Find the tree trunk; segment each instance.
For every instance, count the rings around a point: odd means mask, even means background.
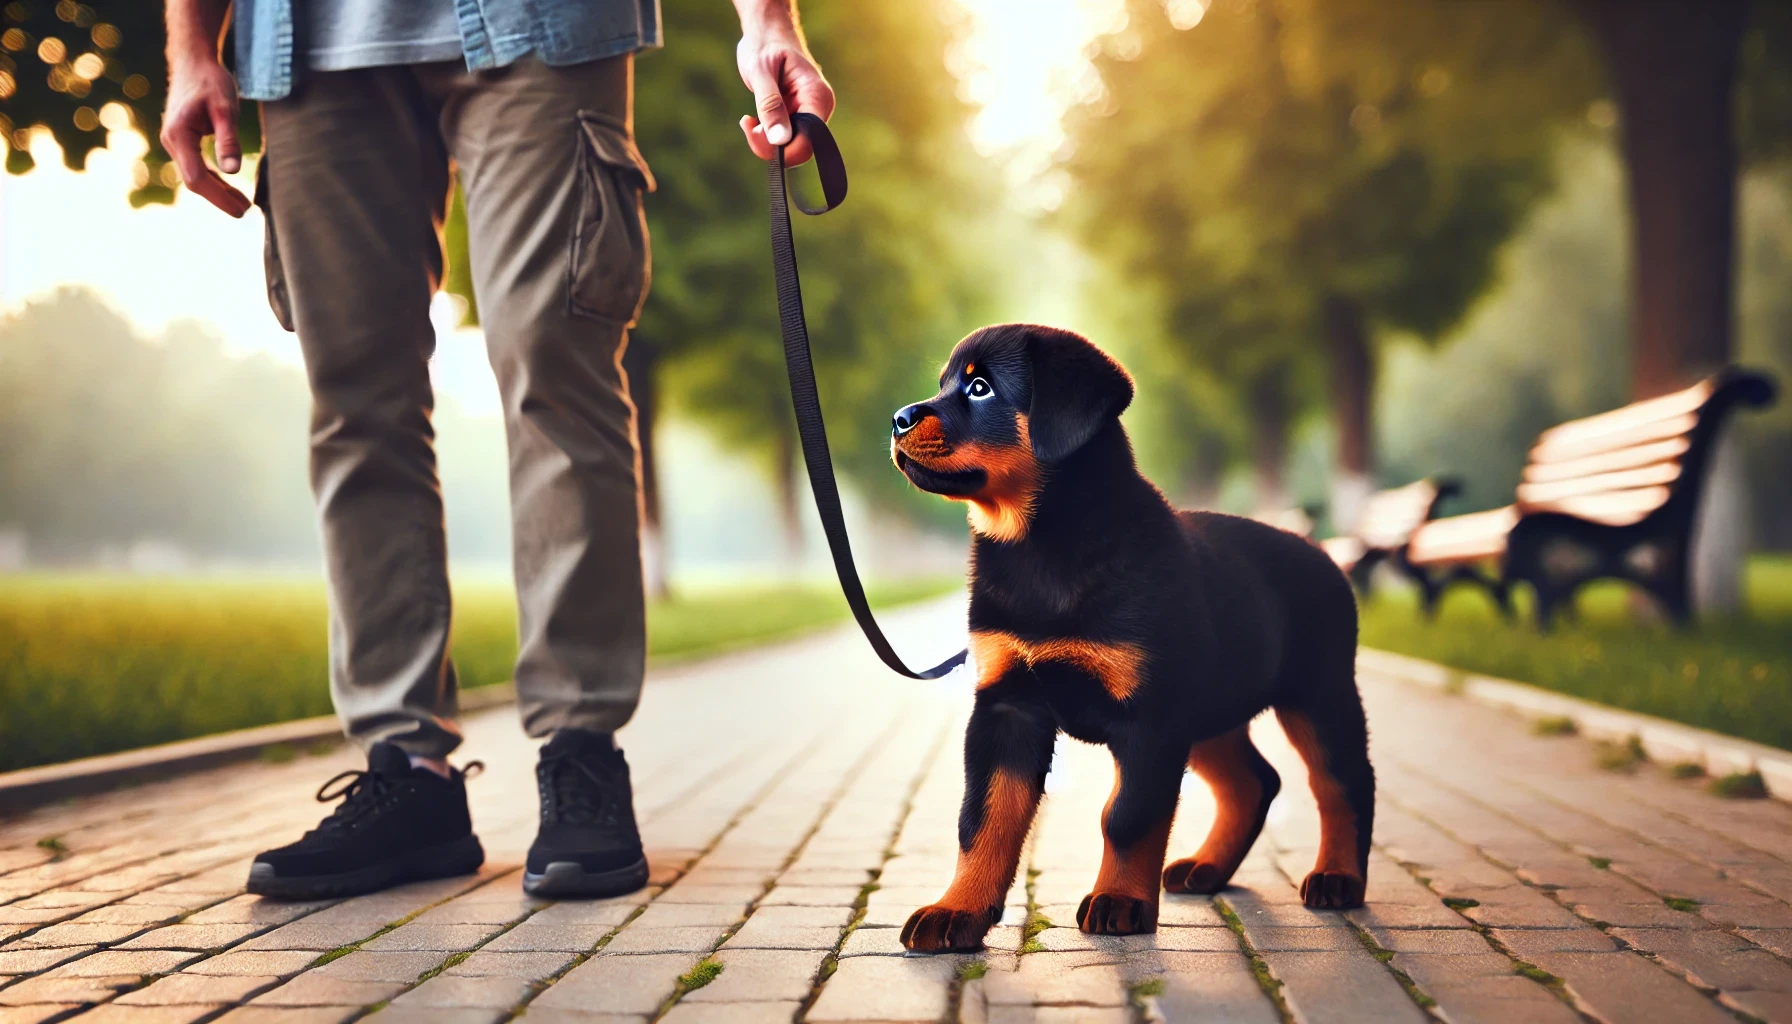
[[[1605,54],[1616,95],[1632,222],[1631,311],[1633,398],[1645,399],[1681,388],[1729,363],[1733,354],[1732,323],[1734,233],[1738,166],[1733,128],[1733,98],[1740,42],[1748,11],[1747,0],[1707,0],[1695,5],[1675,0],[1580,0],[1579,6]],[[1746,499],[1737,459],[1718,459],[1710,483],[1726,496],[1705,504],[1694,540],[1695,603],[1701,612],[1728,612],[1740,607]]]
[[[793,572],[799,570],[804,549],[799,454],[792,424],[785,424],[775,432],[776,487],[786,568]]]
[[[641,542],[644,583],[649,599],[664,600],[670,596],[669,555],[663,525],[661,497],[657,471],[655,440],[658,414],[656,373],[659,355],[656,343],[638,330],[633,331],[623,352],[621,364],[630,397],[634,405],[641,495]]]
[[[1341,296],[1331,296],[1324,304],[1324,324],[1330,367],[1331,404],[1336,438],[1336,451],[1329,510],[1332,528],[1337,533],[1349,533],[1355,529],[1363,505],[1373,487],[1373,457],[1372,412],[1374,377],[1374,365],[1364,313],[1358,302]]]
[[[1252,420],[1256,501],[1259,514],[1282,512],[1290,505],[1285,483],[1285,468],[1288,450],[1290,405],[1286,367],[1275,367],[1265,371],[1252,382],[1249,399]]]

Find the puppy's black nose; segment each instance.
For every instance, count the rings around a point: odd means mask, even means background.
[[[928,415],[932,413],[931,409],[923,403],[915,403],[898,410],[893,419],[893,432],[897,437],[906,433]]]

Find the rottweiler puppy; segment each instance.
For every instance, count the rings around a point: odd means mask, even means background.
[[[1300,888],[1309,908],[1349,908],[1362,903],[1374,808],[1374,784],[1363,709],[1355,681],[1357,610],[1348,580],[1316,545],[1253,520],[1206,512],[1177,511],[1139,471],[1119,416],[1134,396],[1133,381],[1119,364],[1082,336],[1049,327],[1012,324],[979,329],[956,346],[942,376],[939,394],[896,413],[891,447],[894,463],[916,487],[966,503],[973,536],[968,628],[978,684],[965,742],[966,791],[959,824],[960,853],[954,880],[937,903],[915,911],[900,934],[906,949],[927,952],[975,950],[1000,914],[1042,791],[1058,731],[1110,748],[1116,767],[1116,785],[1103,813],[1104,857],[1092,891],[1078,907],[1078,925],[1089,934],[1128,934],[1155,931],[1160,885],[1171,892],[1213,893],[1225,886],[1256,839],[1281,781],[1248,736],[1248,722],[1270,707],[1308,766],[1322,821],[1317,863]],[[1212,788],[1219,810],[1210,832],[1195,855],[1164,864],[1184,768],[1192,769]]]

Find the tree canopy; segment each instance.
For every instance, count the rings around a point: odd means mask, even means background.
[[[1370,471],[1368,417],[1374,334],[1385,329],[1436,339],[1455,325],[1495,277],[1498,250],[1550,184],[1552,131],[1562,115],[1583,113],[1595,92],[1584,43],[1545,7],[1484,1],[1444,4],[1405,0],[1216,0],[1209,5],[1132,0],[1125,27],[1105,38],[1096,61],[1103,92],[1069,119],[1075,148],[1064,165],[1080,187],[1069,213],[1089,247],[1157,286],[1164,294],[1167,340],[1186,359],[1251,393],[1264,391],[1266,373],[1286,378],[1280,402],[1259,411],[1272,419],[1319,400],[1319,381],[1330,385],[1345,471]]]

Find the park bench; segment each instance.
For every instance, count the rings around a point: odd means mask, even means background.
[[[1473,581],[1487,588],[1504,613],[1510,614],[1510,589],[1521,581],[1534,587],[1538,628],[1547,630],[1556,609],[1570,606],[1576,589],[1598,578],[1628,580],[1652,596],[1675,623],[1685,623],[1691,615],[1690,570],[1694,521],[1710,458],[1725,417],[1739,405],[1762,407],[1773,401],[1775,389],[1770,377],[1732,367],[1685,390],[1546,429],[1532,447],[1513,504],[1497,509],[1430,521],[1414,530],[1399,559],[1419,583],[1426,613],[1433,613],[1444,589],[1456,581]]]
[[[1459,492],[1459,483],[1448,479],[1424,479],[1404,486],[1375,492],[1364,501],[1356,526],[1351,532],[1322,540],[1319,545],[1349,577],[1359,594],[1368,594],[1374,570],[1385,562],[1405,571],[1401,556],[1411,536],[1418,528],[1434,519],[1441,502]]]

